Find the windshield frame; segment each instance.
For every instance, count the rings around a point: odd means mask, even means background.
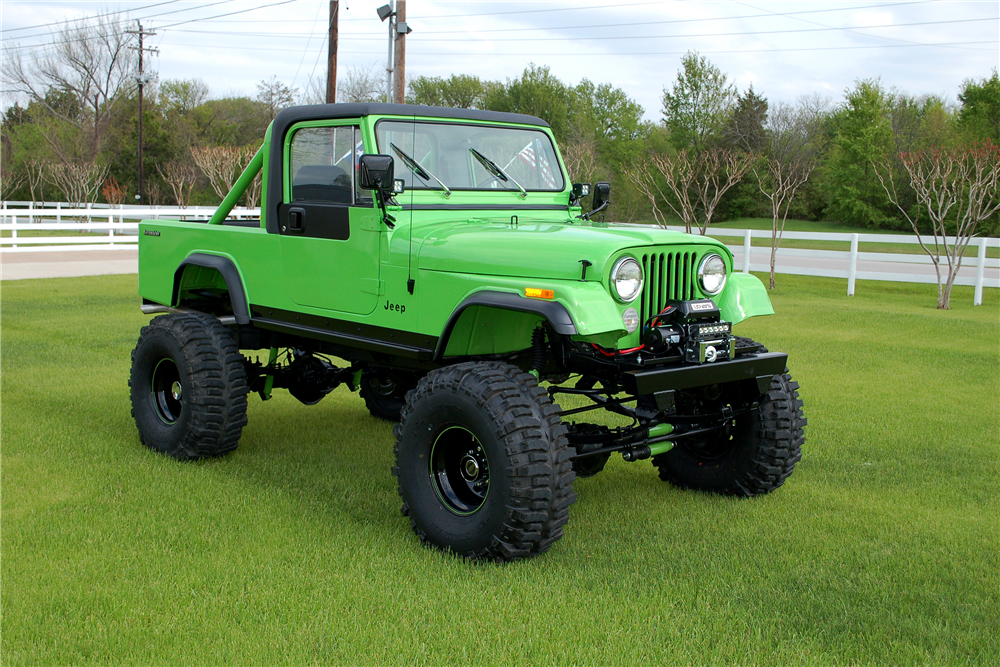
[[[545,140],[550,148],[554,159],[550,160],[550,166],[557,183],[556,188],[523,188],[528,193],[536,193],[553,194],[565,192],[569,183],[555,142],[547,128],[534,125],[504,124],[489,122],[479,122],[467,119],[443,120],[429,118],[399,117],[380,117],[372,127],[376,150],[381,154],[392,155],[391,149],[384,150],[380,143],[379,126],[383,123],[400,123],[405,124],[459,126],[476,128],[525,131],[535,133]],[[515,188],[469,187],[455,186],[445,180],[445,182],[451,192],[506,193],[522,194]],[[437,185],[415,184],[406,186],[407,191],[424,192],[443,192]]]

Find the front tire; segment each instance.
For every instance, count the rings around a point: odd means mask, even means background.
[[[770,492],[780,487],[792,473],[795,465],[801,458],[801,448],[804,443],[804,428],[807,422],[802,412],[803,403],[798,396],[798,383],[792,380],[787,371],[783,374],[773,376],[769,390],[761,399],[759,407],[735,419],[731,432],[693,442],[680,439],[671,450],[652,459],[661,479],[677,486],[727,495],[750,497]]]
[[[558,408],[532,376],[511,365],[492,362],[476,362],[453,365],[431,372],[409,393],[395,432],[397,440],[395,473],[403,502],[402,513],[410,518],[412,528],[424,543],[474,559],[511,561],[544,553],[562,536],[570,505],[575,501],[570,451]]]
[[[132,355],[132,365],[129,383],[133,415],[143,444],[153,450],[181,460],[219,456],[236,449],[246,418],[248,388],[243,360],[232,333],[214,317],[197,312],[159,316],[142,330]]]

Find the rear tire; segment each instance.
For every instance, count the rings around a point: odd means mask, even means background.
[[[371,415],[376,418],[395,423],[399,422],[402,409],[405,403],[406,392],[413,386],[405,386],[399,378],[382,371],[366,368],[362,373],[360,385],[360,393]]]
[[[803,403],[798,396],[798,383],[792,380],[786,369],[784,374],[773,376],[769,390],[761,399],[759,408],[736,418],[731,431],[714,437],[692,442],[680,438],[672,450],[651,459],[661,479],[677,486],[728,495],[749,497],[767,493],[781,486],[792,473],[795,465],[801,458],[801,448],[804,443],[804,428],[807,422],[802,412]]]
[[[566,427],[560,422],[559,409],[532,376],[511,365],[493,362],[475,362],[454,365],[428,373],[407,396],[400,423],[396,427],[396,464],[391,471],[398,477],[403,512],[423,543],[473,559],[509,561],[544,553],[561,537],[575,496]]]
[[[159,316],[142,330],[132,355],[132,365],[129,383],[133,415],[143,444],[153,450],[181,460],[218,456],[236,449],[246,418],[248,388],[243,358],[231,332],[214,317],[197,312]]]

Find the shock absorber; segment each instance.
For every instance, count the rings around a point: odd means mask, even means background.
[[[536,375],[541,373],[546,365],[547,355],[547,351],[545,345],[545,331],[543,327],[537,327],[532,334],[532,369]]]

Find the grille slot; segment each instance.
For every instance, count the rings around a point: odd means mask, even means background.
[[[650,253],[642,255],[641,261],[645,283],[640,300],[640,323],[645,324],[646,320],[660,312],[667,300],[689,300],[695,298],[696,293],[694,283],[696,271],[697,254],[692,252],[662,253]]]

